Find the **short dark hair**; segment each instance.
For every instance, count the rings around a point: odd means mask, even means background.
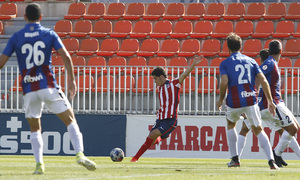
[[[165,69],[161,67],[157,67],[152,71],[151,75],[153,76],[157,76],[158,77],[162,75],[166,78],[167,78],[167,75],[165,70],[163,70]]]
[[[241,37],[234,33],[230,33],[227,37],[226,39],[228,48],[229,49],[234,52],[239,51],[241,49],[242,43]]]
[[[266,47],[265,49],[260,50],[260,57],[262,62],[266,60],[269,56],[269,51]]]
[[[282,49],[282,45],[280,41],[278,40],[272,40],[269,44],[269,54],[272,55],[276,55],[280,53]]]
[[[25,12],[27,17],[29,21],[38,21],[41,15],[41,8],[39,4],[35,3],[30,3],[26,8]]]

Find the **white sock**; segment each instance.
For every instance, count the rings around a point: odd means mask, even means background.
[[[239,134],[238,137],[237,144],[238,148],[238,152],[239,158],[240,158],[244,148],[246,144],[246,141],[247,137]]]
[[[300,157],[300,148],[298,143],[295,137],[293,136],[291,140],[291,143],[289,145],[291,149],[295,152],[298,157]]]
[[[281,156],[284,151],[287,147],[291,141],[291,139],[294,137],[292,136],[286,131],[285,130],[282,134],[281,138],[280,138],[278,143],[275,149],[275,154],[279,156]]]
[[[36,162],[39,163],[37,162],[43,163],[43,141],[42,137],[41,132],[37,131],[35,132],[31,132],[30,138],[31,142],[31,144],[33,152],[35,159]]]
[[[257,137],[259,141],[259,143],[261,147],[264,151],[268,158],[268,160],[273,159],[274,161],[274,157],[272,151],[272,150],[268,137],[264,131],[260,131],[262,132],[258,134]]]
[[[80,131],[79,127],[77,123],[71,123],[71,124],[67,126],[67,129],[69,133],[71,142],[75,150],[76,155],[78,152],[82,152],[84,151],[83,144],[83,137],[81,132]]]
[[[239,155],[237,153],[237,133],[235,128],[227,130],[227,134],[229,149],[231,154],[231,158],[232,157]]]

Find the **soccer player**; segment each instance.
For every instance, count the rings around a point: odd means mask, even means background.
[[[51,53],[53,48],[59,53],[63,60],[67,71],[69,80],[68,87],[68,91],[71,99],[74,98],[76,91],[76,83],[71,58],[57,34],[52,30],[39,25],[42,18],[41,9],[39,5],[35,3],[31,3],[26,8],[24,17],[27,22],[24,28],[12,35],[0,57],[0,69],[4,66],[13,52],[16,52],[21,75],[22,77],[23,101],[24,99],[25,116],[29,124],[31,132],[30,139],[33,152],[36,162],[36,168],[33,174],[44,174],[45,168],[43,158],[43,142],[41,132],[41,118],[42,110],[44,105],[61,119],[67,127],[71,141],[76,153],[76,159],[77,163],[85,167],[89,170],[95,170],[97,165],[83,154],[83,138],[77,123],[71,106],[68,100],[57,84],[52,70],[51,61]]]
[[[262,71],[266,77],[270,86],[273,99],[276,106],[276,116],[272,117],[266,109],[266,99],[263,91],[261,89],[259,92],[259,105],[261,113],[262,118],[266,123],[269,127],[278,132],[281,136],[277,145],[273,151],[276,163],[278,167],[287,166],[287,163],[283,160],[281,156],[283,152],[287,147],[290,143],[290,146],[296,154],[300,157],[300,148],[298,143],[294,136],[298,130],[299,126],[297,121],[291,111],[285,106],[284,102],[281,97],[281,91],[280,93],[281,85],[280,71],[278,68],[278,62],[280,58],[282,50],[282,46],[281,42],[277,40],[272,40],[269,45],[269,54],[268,58],[264,61],[260,67]],[[240,156],[242,152],[245,145],[246,135],[251,127],[250,128],[249,123],[247,117],[244,121],[240,134],[238,138],[238,151]]]
[[[225,98],[227,87],[228,89],[228,94],[226,100],[226,108],[227,130],[228,144],[232,159],[230,163],[227,163],[228,167],[239,167],[240,163],[237,151],[237,133],[235,128],[237,120],[239,120],[242,113],[246,113],[254,133],[258,138],[260,144],[267,156],[269,165],[271,169],[279,169],[275,162],[270,143],[266,134],[263,130],[261,124],[261,119],[259,109],[257,102],[255,85],[256,77],[266,95],[267,104],[269,109],[272,114],[275,114],[275,108],[268,83],[255,60],[247,56],[240,53],[242,42],[241,38],[237,35],[232,33],[226,39],[230,55],[228,58],[221,62],[219,69],[220,69],[221,80],[220,85],[220,96],[217,102],[217,108],[221,110],[222,105]]]
[[[167,75],[164,69],[160,67],[155,68],[151,74],[153,77],[157,85],[159,97],[160,107],[157,111],[157,119],[155,124],[151,130],[144,144],[140,148],[136,154],[131,160],[131,162],[137,162],[141,155],[153,144],[157,144],[163,139],[168,138],[171,133],[177,126],[178,111],[178,107],[180,95],[180,87],[184,80],[189,74],[197,64],[201,62],[203,58],[203,55],[193,58],[193,62],[189,68],[182,74],[179,77],[172,80],[167,79]]]

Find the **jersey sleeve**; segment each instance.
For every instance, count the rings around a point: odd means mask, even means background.
[[[10,57],[14,52],[15,50],[13,43],[15,42],[14,38],[15,40],[15,33],[9,40],[3,52],[1,53]]]
[[[255,71],[255,76],[259,73],[261,73],[262,72],[259,66],[255,61],[255,60],[252,61],[254,62],[253,65],[255,70],[254,73]]]
[[[53,38],[53,46],[55,50],[57,50],[63,47],[64,47],[64,45],[61,40],[59,36],[58,36],[56,32],[52,31],[51,31]]]
[[[227,73],[226,69],[224,65],[224,61],[222,61],[219,67],[220,75],[220,76],[225,75],[227,75]]]
[[[261,71],[265,74],[267,74],[273,71],[274,66],[274,62],[272,61],[268,61],[268,62],[261,65],[260,67]]]
[[[179,88],[181,87],[181,85],[179,81],[179,78],[176,78],[172,80],[174,85]]]

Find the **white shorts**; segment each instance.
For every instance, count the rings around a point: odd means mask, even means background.
[[[52,112],[56,114],[62,113],[63,112],[70,108],[71,108],[71,106],[68,100],[65,95],[60,89],[52,88],[46,88],[48,89],[43,89],[25,94],[23,97],[24,103],[25,113],[25,117],[28,118],[39,118],[41,117],[44,104],[45,104],[46,109],[47,108]]]
[[[233,122],[237,122],[239,120],[242,113],[245,113],[248,119],[250,126],[253,125],[256,127],[260,126],[262,122],[261,120],[261,116],[259,110],[259,108],[257,104],[254,105],[245,107],[237,108],[231,108],[227,106],[226,107],[226,117],[229,121]]]

